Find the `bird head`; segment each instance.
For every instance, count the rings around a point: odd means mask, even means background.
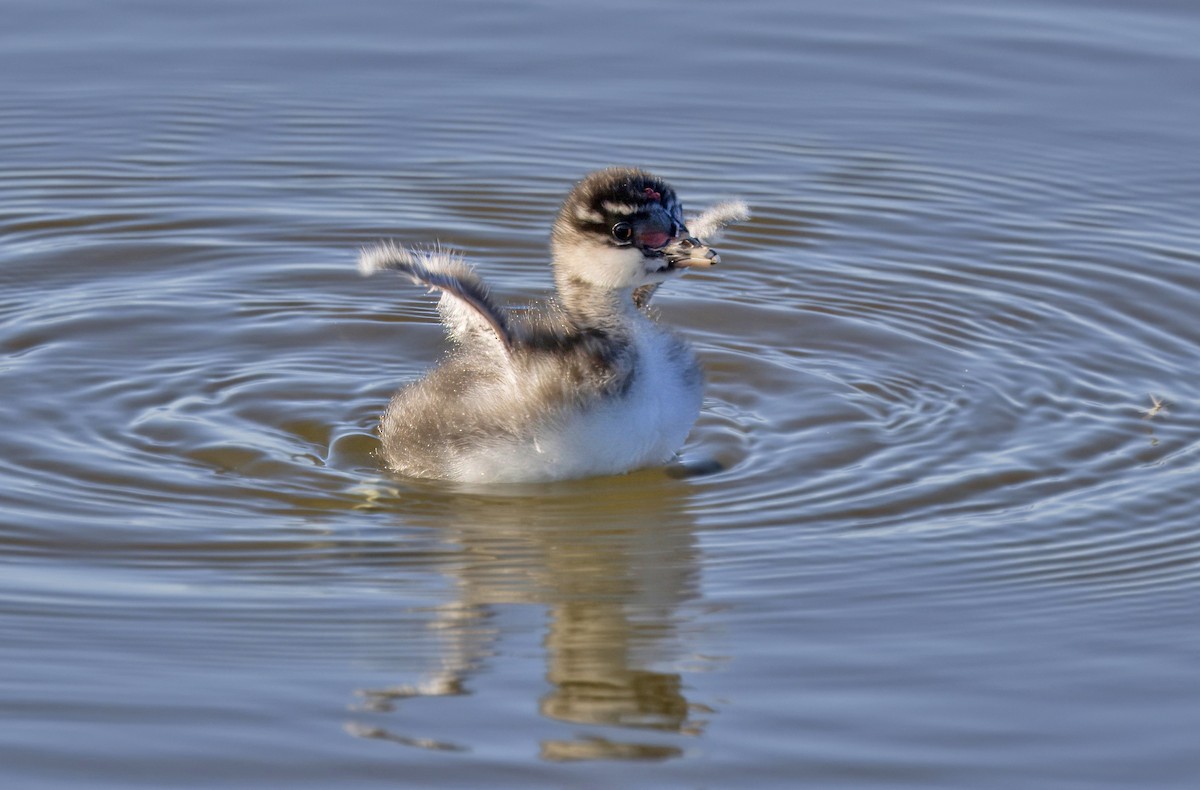
[[[640,170],[629,168],[611,168],[592,173],[579,182],[564,202],[553,227],[552,244],[557,279],[575,279],[603,289],[618,290],[661,282],[692,267],[712,266],[720,261],[716,252],[689,234],[683,220],[682,208],[673,189],[659,178]]]

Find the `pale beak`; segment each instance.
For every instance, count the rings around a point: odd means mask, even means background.
[[[720,262],[719,254],[714,250],[693,237],[687,236],[681,236],[671,240],[663,249],[662,253],[669,265],[679,268],[700,267],[711,267]]]

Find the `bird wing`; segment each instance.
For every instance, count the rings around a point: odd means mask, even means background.
[[[643,310],[648,308],[651,300],[659,287],[660,283],[650,283],[635,288],[632,295],[633,302],[636,308]]]
[[[742,200],[735,199],[721,202],[708,208],[698,215],[688,218],[687,224],[693,236],[705,243],[715,241],[727,226],[748,220],[750,216],[749,206]]]
[[[438,306],[439,313],[451,339],[459,343],[468,343],[474,338],[495,338],[506,352],[512,347],[513,335],[507,311],[493,301],[486,285],[458,253],[442,250],[415,250],[386,242],[363,249],[359,256],[358,269],[364,275],[370,275],[382,270],[393,270],[406,274],[415,282],[442,291]]]

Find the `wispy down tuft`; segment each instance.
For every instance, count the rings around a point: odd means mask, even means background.
[[[750,218],[750,211],[748,205],[740,199],[734,199],[716,204],[689,220],[688,226],[693,236],[702,241],[708,243],[716,240],[727,226],[746,221]]]

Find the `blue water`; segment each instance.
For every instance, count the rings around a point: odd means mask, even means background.
[[[1196,521],[1200,276],[1200,9],[1174,2],[781,2],[629,4],[281,2],[174,4],[9,1],[0,35],[0,734],[0,776],[8,787],[750,786],[1011,788],[1194,787],[1200,768],[1194,735],[1200,725],[1200,531]],[[435,363],[445,348],[430,297],[401,279],[357,277],[357,249],[380,238],[460,248],[502,296],[520,304],[548,293],[547,234],[558,204],[578,177],[608,164],[642,165],[671,181],[689,210],[741,196],[755,215],[721,241],[722,267],[672,284],[656,297],[665,321],[693,342],[708,374],[704,409],[682,457],[722,471],[683,480],[660,469],[596,480],[470,493],[388,477],[376,459],[375,425],[391,391]]]

